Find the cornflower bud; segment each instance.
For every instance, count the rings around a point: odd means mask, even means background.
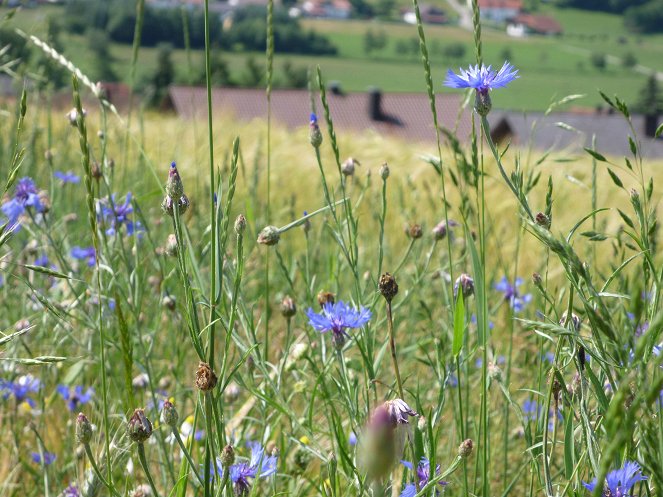
[[[223,468],[226,469],[233,465],[235,461],[235,452],[233,446],[229,444],[225,446],[222,450],[220,457],[220,461]]]
[[[136,409],[130,419],[127,425],[127,434],[132,441],[138,443],[142,443],[149,439],[152,434],[153,429],[152,424],[145,414],[144,409]]]
[[[242,235],[245,230],[247,223],[245,216],[241,214],[239,214],[236,219],[234,225],[234,229],[237,235]]]
[[[315,113],[311,113],[310,117],[309,140],[311,144],[315,149],[319,148],[322,143],[323,139],[322,134],[319,127],[317,117]]]
[[[385,180],[389,177],[390,173],[390,170],[387,163],[385,162],[380,168],[379,172],[382,179]]]
[[[284,317],[289,318],[293,317],[296,313],[297,308],[295,303],[293,299],[289,296],[285,296],[281,303],[281,312]]]
[[[266,226],[259,234],[257,240],[258,243],[270,246],[278,244],[280,237],[280,232],[278,228],[274,226]]]
[[[84,413],[79,413],[76,419],[76,439],[79,444],[86,445],[90,443],[92,436],[92,427],[90,422]]]
[[[170,168],[168,177],[165,189],[166,193],[173,201],[177,201],[181,198],[184,193],[184,188],[178,171],[175,162],[172,162]]]
[[[473,441],[470,439],[465,439],[460,445],[458,449],[458,456],[464,459],[468,458],[472,453],[473,451]]]
[[[474,294],[474,282],[472,278],[466,273],[462,273],[456,280],[454,287],[454,295],[457,297],[459,286],[461,290],[465,300]]]
[[[173,403],[169,400],[164,401],[164,402],[160,417],[162,423],[172,428],[176,428],[179,420],[179,414]]]
[[[359,161],[350,156],[341,166],[341,171],[344,176],[353,176],[355,171],[355,167],[360,165]]]

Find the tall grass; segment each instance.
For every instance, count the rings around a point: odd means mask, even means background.
[[[593,495],[631,495],[615,488],[612,471],[634,460],[649,479],[636,482],[632,495],[658,495],[663,481],[663,425],[660,418],[661,364],[660,260],[657,223],[659,169],[642,158],[637,135],[630,134],[631,157],[612,160],[597,150],[549,153],[494,144],[486,117],[476,116],[475,139],[465,148],[438,118],[425,31],[414,0],[422,61],[422,90],[429,94],[432,125],[445,128],[434,145],[404,143],[367,133],[351,136],[336,133],[323,70],[311,71],[311,99],[320,111],[316,122],[292,132],[275,126],[270,119],[242,124],[213,115],[209,42],[206,48],[208,117],[196,125],[147,111],[126,122],[102,100],[81,100],[81,85],[95,89],[74,66],[38,39],[31,40],[74,74],[74,120],[42,104],[48,96],[28,90],[0,125],[0,155],[4,164],[4,213],[20,202],[20,228],[6,224],[0,234],[2,261],[2,407],[2,493],[34,495],[313,495],[576,495],[590,494],[584,483],[596,478]],[[269,2],[266,96],[269,108],[274,48]],[[474,1],[476,62],[483,60],[478,6]],[[602,95],[606,103],[630,121],[629,109],[619,98]],[[319,332],[319,312],[337,313],[329,331]],[[26,176],[33,177],[39,198],[22,196]],[[81,178],[78,183],[63,182],[54,172],[71,170]],[[347,309],[322,305],[329,298],[347,303]],[[351,170],[344,158],[357,157],[362,165]],[[89,245],[94,255],[82,256],[75,248]]]

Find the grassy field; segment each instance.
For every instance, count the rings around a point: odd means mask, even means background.
[[[507,55],[525,77],[516,83],[518,91],[500,96],[495,104],[501,108],[529,110],[544,110],[554,100],[570,94],[585,94],[586,98],[576,104],[592,107],[603,103],[597,91],[599,87],[608,94],[616,94],[629,103],[635,102],[646,79],[646,74],[611,63],[602,71],[591,65],[591,54],[597,52],[615,56],[620,60],[628,53],[635,55],[640,65],[656,70],[663,70],[663,36],[635,36],[625,31],[618,16],[546,7],[542,12],[554,15],[564,27],[565,35],[559,38],[532,37],[524,39],[513,39],[498,31],[484,29],[484,60],[498,66]],[[405,24],[356,21],[305,20],[303,25],[328,36],[340,50],[338,57],[317,57],[276,54],[276,76],[278,80],[282,63],[287,60],[300,67],[321,67],[327,79],[338,81],[346,91],[365,91],[368,87],[377,86],[386,91],[425,91],[425,84],[418,70],[420,64],[417,52],[398,53],[397,46],[399,41],[417,49],[416,29]],[[433,74],[437,92],[450,91],[442,86],[446,70],[474,62],[472,34],[451,26],[426,26],[426,32],[430,47]],[[94,72],[94,63],[90,59],[84,37],[62,35],[66,55],[85,72]],[[20,11],[16,17],[17,25],[29,32],[41,33],[46,16],[58,13],[57,7]],[[189,67],[187,54],[178,49],[173,56],[179,81],[185,82],[191,73],[202,74],[202,58],[199,52],[190,53],[193,69]],[[366,55],[363,46],[364,35],[369,30],[388,33],[387,48]],[[241,77],[248,57],[261,58],[263,53],[223,53],[235,78]],[[126,76],[124,69],[131,58],[130,46],[113,45],[110,50],[114,60],[110,63],[117,73]],[[156,49],[142,48],[140,54],[138,80],[148,78],[156,66]],[[444,57],[443,50],[452,43],[465,46],[465,56],[458,59]]]
[[[2,101],[0,115],[0,495],[79,497],[281,497],[539,497],[660,497],[663,486],[663,263],[659,218],[663,164],[642,159],[635,139],[630,158],[509,148],[497,148],[484,121],[485,137],[459,148],[445,138],[439,147],[392,140],[368,131],[336,135],[324,112],[296,131],[272,126],[263,119],[244,124],[229,118],[186,122],[175,115],[139,110],[117,117],[89,99],[84,110],[74,89],[75,115],[65,116],[30,86],[23,102]],[[531,69],[494,95],[496,102],[528,100],[527,92],[550,83],[552,73]],[[391,59],[363,65],[378,80],[390,78]],[[125,47],[112,47],[116,68],[125,77],[130,70]],[[86,68],[81,39],[70,38],[68,53]],[[483,38],[487,58],[500,50],[497,32]],[[325,78],[347,75],[348,68],[325,66]],[[153,51],[143,50],[139,70],[149,72]],[[562,67],[564,57],[551,49],[549,63]],[[412,62],[409,76],[423,78],[421,67]],[[176,53],[179,71],[185,73],[185,53]]]

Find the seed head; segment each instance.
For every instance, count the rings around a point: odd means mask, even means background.
[[[293,317],[296,313],[297,308],[295,303],[293,299],[289,296],[285,296],[281,303],[281,312],[284,317],[289,318]]]
[[[76,419],[76,441],[80,444],[86,445],[90,443],[92,436],[92,426],[88,418],[83,413],[79,413]]]
[[[278,228],[274,226],[266,226],[259,234],[257,240],[258,243],[270,246],[278,244],[280,237],[280,232]]]
[[[172,428],[176,428],[179,420],[179,414],[175,406],[169,399],[164,402],[160,417],[162,423]]]
[[[469,458],[473,451],[473,441],[470,439],[465,439],[460,445],[458,449],[458,456],[464,459]]]
[[[379,290],[385,299],[389,302],[397,295],[398,291],[398,285],[394,276],[387,272],[381,276],[378,285]]]
[[[130,419],[127,425],[127,434],[132,441],[138,443],[142,443],[149,439],[152,434],[153,429],[152,424],[145,414],[144,409],[136,409]]]
[[[210,391],[216,386],[217,382],[217,376],[212,370],[208,363],[200,362],[198,368],[196,372],[195,384],[198,389],[204,392]]]

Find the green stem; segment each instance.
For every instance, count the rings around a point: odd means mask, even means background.
[[[138,454],[140,463],[146,475],[149,484],[152,490],[153,495],[156,497],[160,496],[157,490],[148,467],[143,443],[138,443]]]
[[[91,465],[95,474],[108,489],[110,493],[116,497],[122,497],[110,482],[105,479],[98,466],[95,459],[89,444],[84,444],[84,448]]]
[[[396,353],[394,330],[393,324],[392,309],[391,302],[387,300],[387,321],[389,334],[390,348],[391,355],[398,387],[399,397],[400,399],[404,400],[404,394],[401,377],[398,364]]]
[[[182,440],[179,432],[176,427],[173,427],[172,430],[173,435],[175,438],[189,464],[191,469],[195,475],[201,486],[204,486],[204,482],[202,478],[199,474],[195,469],[195,464],[188,450]]]

